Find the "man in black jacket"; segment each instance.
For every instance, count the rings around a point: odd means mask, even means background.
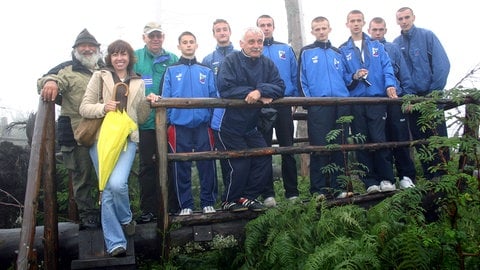
[[[229,54],[220,66],[217,81],[217,87],[220,97],[232,99],[242,99],[249,104],[260,102],[267,104],[278,98],[283,97],[285,86],[274,63],[269,59],[262,55],[264,36],[263,32],[257,27],[247,28],[240,42],[241,51]],[[256,199],[262,192],[267,179],[271,174],[272,156],[259,156],[261,157],[227,159],[227,168],[221,169],[228,172],[224,192],[222,196],[222,208],[233,212],[242,211],[249,209],[253,211],[262,211],[267,208]],[[267,146],[262,134],[257,130],[257,125],[260,108],[248,107],[240,108],[216,108],[212,120],[212,128],[215,134],[215,144],[218,150],[242,150]]]

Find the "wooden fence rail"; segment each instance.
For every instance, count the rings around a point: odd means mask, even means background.
[[[338,149],[329,149],[323,146],[272,147],[253,149],[248,149],[240,151],[221,151],[189,153],[168,153],[167,136],[167,122],[166,117],[168,108],[211,108],[234,107],[264,107],[287,106],[301,106],[305,107],[312,106],[344,105],[361,104],[377,104],[381,103],[390,104],[400,104],[404,101],[402,99],[378,98],[367,97],[363,98],[322,98],[300,97],[290,97],[275,100],[271,104],[265,105],[259,102],[255,104],[246,104],[244,100],[240,99],[196,98],[171,98],[161,99],[151,106],[156,109],[156,133],[158,146],[159,160],[159,183],[161,198],[158,207],[159,211],[158,216],[157,228],[160,233],[159,238],[159,246],[161,250],[159,256],[164,259],[168,259],[169,241],[168,235],[169,225],[170,227],[167,204],[168,198],[168,161],[175,161],[197,160],[208,159],[222,159],[255,156],[266,155],[275,155],[289,153],[295,154],[302,153],[334,151],[342,150],[349,151],[361,149],[375,149],[387,147],[410,146],[417,144],[426,143],[422,141],[348,145],[343,145]],[[442,99],[436,103],[443,104],[447,108],[452,108],[460,105],[447,99]],[[427,98],[416,98],[410,102],[415,103],[432,99]],[[465,103],[475,101],[466,99]]]

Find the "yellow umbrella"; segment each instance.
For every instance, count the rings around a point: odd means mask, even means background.
[[[121,151],[123,151],[127,145],[127,136],[138,128],[136,123],[130,118],[125,110],[115,110],[117,111],[108,112],[101,126],[97,146],[99,170],[99,189],[100,193],[99,204],[101,201],[101,195],[120,155]],[[128,89],[124,96],[128,95]]]

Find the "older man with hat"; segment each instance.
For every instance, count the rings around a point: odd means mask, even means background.
[[[98,184],[89,154],[89,148],[78,144],[73,137],[73,132],[77,127],[81,119],[79,112],[79,107],[91,76],[92,72],[104,66],[100,49],[100,45],[95,38],[87,29],[83,29],[78,35],[72,47],[72,59],[56,66],[46,73],[42,78],[38,79],[37,84],[38,90],[43,100],[47,102],[55,102],[61,106],[61,111],[58,120],[57,140],[62,154],[64,166],[70,171],[72,177],[74,197],[77,205],[80,221],[80,228],[94,228],[99,226],[99,211],[97,205],[97,199],[92,191],[97,190]]]
[[[158,198],[156,191],[158,190],[156,183],[158,182],[158,163],[157,146],[155,128],[155,114],[153,109],[145,124],[139,126],[139,133],[140,137],[139,144],[140,170],[139,174],[140,194],[140,205],[142,212],[141,217],[136,221],[143,223],[154,221],[158,210],[156,207]],[[165,34],[160,24],[155,22],[149,22],[144,26],[143,35],[144,47],[135,51],[137,61],[134,67],[134,71],[140,74],[145,83],[146,90],[145,95],[152,93],[157,95],[161,95],[160,83],[167,67],[178,61],[178,57],[174,54],[163,49],[163,43],[165,38]],[[170,211],[175,213],[177,209],[170,204],[174,209]],[[173,192],[168,193],[173,194]]]

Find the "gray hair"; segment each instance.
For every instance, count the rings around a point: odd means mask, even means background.
[[[252,33],[256,35],[261,35],[263,40],[265,39],[265,37],[263,31],[258,27],[249,27],[244,30],[244,34],[242,36],[242,41],[246,42],[245,38],[248,33]]]

